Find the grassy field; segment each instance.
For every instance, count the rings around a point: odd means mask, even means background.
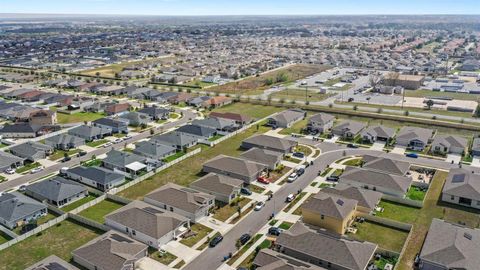
[[[89,194],[89,196],[83,198],[70,204],[66,206],[61,208],[62,211],[67,212],[68,212],[81,206],[93,200],[97,197],[92,194]]]
[[[443,185],[448,173],[441,171],[437,171],[430,185],[430,187],[425,198],[423,208],[417,213],[417,217],[413,226],[412,237],[408,243],[404,254],[400,260],[398,269],[403,270],[412,269],[413,261],[416,254],[420,252],[423,243],[433,218],[439,218],[454,223],[463,222],[470,227],[478,227],[480,224],[480,211],[446,204],[439,201]]]
[[[408,235],[408,232],[402,231],[392,228],[381,225],[376,223],[366,221],[362,223],[355,223],[358,231],[354,234],[347,234],[351,238],[363,241],[368,241],[373,243],[377,243],[381,248],[397,252],[400,252]]]
[[[398,221],[406,223],[413,224],[415,221],[420,210],[421,209],[411,207],[396,203],[388,201],[384,201],[382,200],[379,204],[380,207],[384,208],[384,212],[377,212],[377,216]]]
[[[67,261],[71,261],[71,252],[75,249],[81,246],[96,237],[103,232],[79,224],[70,220],[66,220],[34,236],[32,236],[17,244],[4,250],[0,251],[0,270],[21,270],[53,254]]]
[[[260,119],[275,113],[283,110],[283,108],[276,107],[272,106],[257,105],[246,103],[234,103],[229,105],[214,109],[213,112],[220,112],[224,113],[226,112],[243,114],[251,117],[256,119]]]
[[[99,203],[80,212],[79,215],[97,222],[103,224],[105,220],[104,217],[108,214],[122,207],[123,205],[119,203],[109,200],[103,200],[103,201]]]
[[[224,141],[211,148],[202,145],[202,151],[198,154],[191,158],[186,159],[174,165],[138,184],[119,193],[120,196],[132,199],[141,199],[144,195],[169,182],[174,182],[178,184],[186,186],[195,180],[199,178],[203,163],[221,154],[233,156],[239,156],[242,151],[238,148],[243,140],[255,134],[265,133],[270,128],[262,126],[259,126],[259,130],[255,126],[246,130],[246,131]]]
[[[78,123],[82,123],[86,121],[88,122],[96,120],[104,117],[106,116],[102,113],[86,112],[80,112],[76,113],[70,114],[57,113],[57,120],[59,124]]]
[[[86,143],[87,146],[92,147],[97,147],[102,145],[110,141],[106,139],[99,139],[101,140],[97,140]]]
[[[264,90],[275,85],[292,82],[321,72],[326,70],[330,67],[318,65],[298,64],[267,72],[256,76],[249,77],[233,82],[222,85],[209,88],[210,91],[225,93],[243,94],[247,94],[253,91],[260,90]],[[284,80],[279,82],[277,81],[277,77],[282,76],[283,74]]]
[[[280,91],[279,91],[272,94],[269,96],[275,99],[294,100],[303,101],[307,100],[309,102],[314,102],[321,101],[333,95],[331,94],[323,94],[315,91],[302,89],[288,89]]]
[[[5,232],[0,231],[0,244],[2,244],[6,242],[7,242],[12,239],[11,237],[4,233]]]
[[[468,100],[479,101],[480,99],[480,95],[463,93],[447,92],[433,91],[424,89],[420,89],[418,90],[406,90],[405,95],[407,97],[418,97],[422,98],[427,97],[448,97],[461,100]]]
[[[191,247],[197,243],[197,242],[205,237],[211,232],[212,232],[212,229],[201,224],[198,223],[196,224],[191,225],[191,230],[196,233],[196,235],[185,239],[183,239],[179,242],[189,247]]]

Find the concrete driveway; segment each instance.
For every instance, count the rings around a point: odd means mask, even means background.
[[[446,160],[446,162],[451,163],[452,163],[453,160],[453,164],[457,164],[461,161],[462,157],[461,155],[457,154],[448,154]]]
[[[382,151],[385,146],[385,143],[383,142],[376,142],[369,148],[372,150],[377,150]]]
[[[474,157],[472,161],[471,166],[478,167],[480,167],[480,157]]]
[[[391,153],[403,155],[404,153],[405,155],[406,147],[402,146],[395,146],[393,150],[392,149]]]
[[[338,141],[339,139],[339,137],[338,136],[334,136],[330,139],[325,139],[324,142],[334,143]]]

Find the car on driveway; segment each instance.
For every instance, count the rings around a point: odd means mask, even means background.
[[[265,177],[261,176],[257,178],[257,181],[264,184],[270,184],[270,181]]]
[[[247,233],[243,234],[239,239],[239,243],[240,241],[241,245],[245,245],[251,238],[252,237],[248,234]]]
[[[4,171],[5,173],[10,175],[15,173],[15,170],[11,168],[9,168]]]
[[[289,177],[288,175],[287,181],[291,183],[292,182],[293,182],[298,178],[298,174],[296,173],[292,173]]]
[[[114,140],[115,145],[116,144],[119,143],[123,141],[121,138],[118,138]]]
[[[408,153],[404,156],[411,158],[418,158],[418,154],[414,153]]]
[[[265,203],[261,201],[259,202],[255,205],[255,206],[254,210],[256,211],[260,211],[265,205]]]
[[[60,161],[62,162],[66,162],[71,160],[71,157],[67,156],[65,157]]]
[[[276,227],[270,227],[268,231],[268,234],[276,236],[279,236],[282,232],[282,230],[280,228]]]
[[[305,156],[305,154],[301,152],[295,152],[291,155],[298,158],[304,158]]]
[[[86,151],[80,151],[79,153],[78,151],[77,157],[85,156],[87,153]]]
[[[41,171],[43,171],[43,167],[39,166],[41,167],[37,167],[31,170],[30,173],[33,174],[37,173]]]
[[[252,192],[247,188],[243,188],[245,187],[241,188],[240,193],[244,194],[245,195],[252,195]]]
[[[337,182],[339,179],[339,177],[337,176],[329,176],[325,179],[328,181]]]
[[[223,239],[223,236],[220,235],[215,237],[209,242],[209,246],[213,248],[214,247],[220,243]]]

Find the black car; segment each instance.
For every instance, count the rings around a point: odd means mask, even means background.
[[[249,189],[245,188],[241,188],[240,192],[245,195],[252,195],[252,193]]]
[[[239,240],[241,244],[241,245],[245,245],[251,238],[252,237],[248,234],[243,234],[239,239]]]
[[[292,155],[295,157],[300,158],[304,158],[305,156],[305,154],[301,152],[294,152]]]
[[[82,151],[78,152],[77,156],[80,157],[80,156],[84,156],[88,153],[85,151]]]
[[[220,236],[217,236],[214,238],[209,242],[209,246],[213,248],[214,247],[220,243],[223,239],[223,236],[219,235]]]
[[[346,147],[351,148],[358,148],[358,146],[354,144],[350,143],[346,145],[348,146]]]
[[[340,179],[339,178],[338,176],[329,176],[325,179],[328,181],[331,181],[336,182]]]
[[[66,162],[71,160],[71,157],[67,156],[68,157],[64,157],[61,161],[62,162]]]
[[[300,175],[304,174],[305,170],[304,168],[300,168],[296,170],[296,174],[299,176],[302,176]]]
[[[277,227],[270,227],[268,231],[269,234],[272,235],[279,236],[281,232],[281,231],[282,230]]]

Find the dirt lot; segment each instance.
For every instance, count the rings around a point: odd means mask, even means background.
[[[245,94],[252,91],[264,90],[275,85],[292,82],[327,70],[330,67],[318,65],[297,64],[261,74],[262,75],[249,77],[241,80],[223,85],[210,88],[208,89],[211,91],[227,93]],[[276,78],[281,75],[285,75],[284,81],[280,82],[276,82]]]

